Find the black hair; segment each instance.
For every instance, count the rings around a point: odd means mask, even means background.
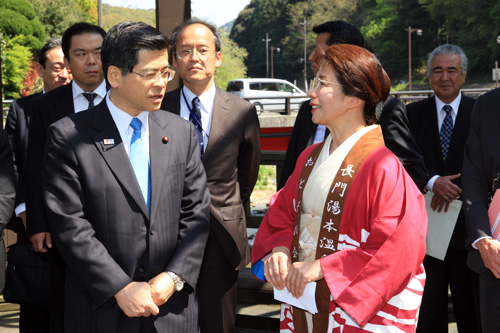
[[[139,61],[139,52],[142,50],[168,50],[170,46],[169,38],[155,28],[143,22],[125,22],[116,25],[109,30],[103,42],[101,53],[101,60],[106,80],[109,66],[113,65],[120,69],[124,76],[133,71],[133,69]]]
[[[61,38],[54,38],[49,40],[48,40],[39,52],[38,58],[38,62],[45,68],[45,64],[47,60],[47,52],[55,48],[60,47],[62,43]]]
[[[72,25],[65,31],[62,37],[62,48],[65,58],[69,61],[69,51],[71,47],[71,41],[73,36],[85,34],[99,34],[105,39],[106,33],[101,27],[84,22],[80,22]]]
[[[363,36],[358,28],[354,25],[348,22],[341,20],[336,20],[334,21],[329,21],[316,26],[312,30],[317,34],[324,33],[329,33],[330,36],[325,43],[329,46],[339,44],[347,44],[356,45],[361,47],[365,47],[365,41]]]
[[[201,20],[195,19],[188,19],[183,22],[178,26],[174,30],[172,36],[172,53],[176,53],[176,44],[178,37],[179,33],[185,28],[190,25],[195,24],[200,24],[205,26],[211,31],[214,36],[215,50],[216,52],[220,52],[222,43],[221,41],[221,37],[219,33],[217,28],[213,25],[207,22]]]

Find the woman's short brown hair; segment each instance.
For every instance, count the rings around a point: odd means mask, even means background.
[[[322,55],[318,55],[316,61],[320,64],[323,57],[323,65],[328,64],[332,66],[336,76],[337,81],[342,85],[342,90],[345,95],[357,97],[365,102],[364,111],[365,120],[367,124],[372,124],[376,122],[375,111],[378,104],[384,102],[387,98],[390,92],[390,80],[388,76],[375,55],[364,48],[355,45],[343,44],[338,44],[327,47]]]

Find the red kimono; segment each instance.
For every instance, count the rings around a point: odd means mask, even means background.
[[[328,332],[415,332],[425,279],[425,273],[422,263],[425,253],[425,241],[427,222],[424,198],[395,155],[386,148],[382,146],[370,153],[354,177],[343,208],[337,252],[321,258],[321,267],[331,294],[329,325]],[[302,167],[315,146],[311,146],[302,153],[297,162],[297,167],[284,188],[271,198],[271,205],[257,233],[252,250],[252,262],[254,266],[275,247],[286,246],[291,250],[299,180]],[[290,305],[283,304],[281,316],[281,332],[294,332]]]

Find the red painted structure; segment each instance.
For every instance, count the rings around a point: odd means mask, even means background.
[[[293,127],[269,127],[265,128],[261,128],[260,134],[261,151],[286,151],[290,138]]]

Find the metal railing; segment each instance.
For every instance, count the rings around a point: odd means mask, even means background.
[[[301,94],[300,95],[286,96],[258,96],[243,98],[258,107],[258,112],[276,112],[285,115],[291,115],[293,111],[298,111],[301,104],[308,95]],[[417,91],[392,91],[390,94],[394,97],[401,100],[407,104],[412,102],[417,101],[430,97],[434,94],[433,90],[419,90]],[[481,95],[491,90],[491,88],[477,88],[473,89],[462,89],[461,92],[465,95],[476,98]],[[279,100],[285,100],[283,102]]]
[[[8,111],[13,100],[3,100],[2,103],[2,118],[5,122],[5,120],[7,116]]]

